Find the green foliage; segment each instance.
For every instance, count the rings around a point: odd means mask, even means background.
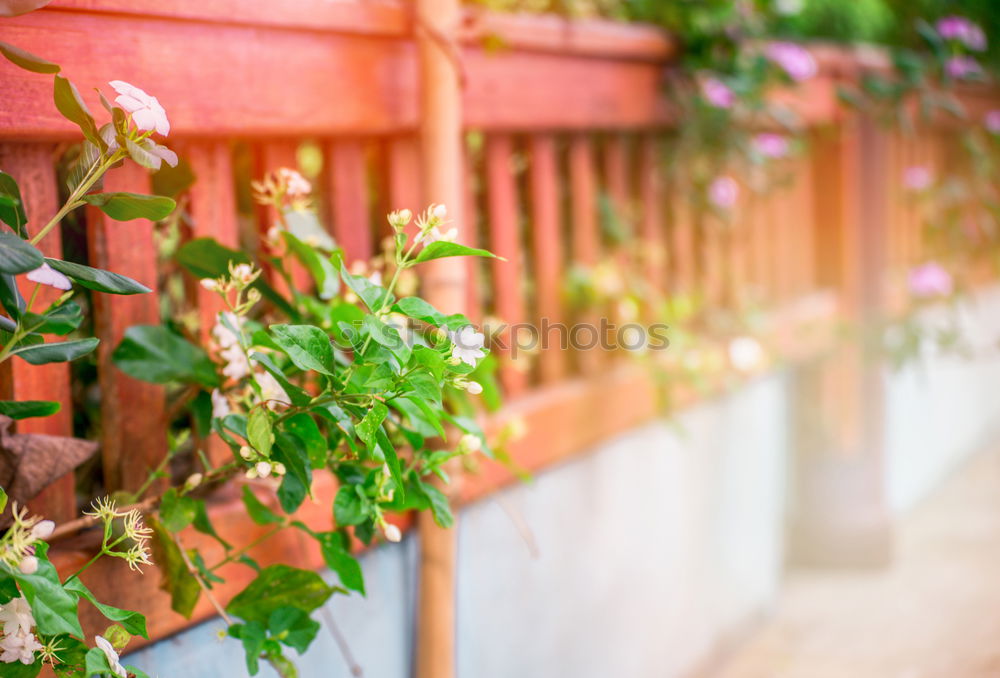
[[[112,354],[112,360],[119,369],[135,378],[156,383],[178,382],[198,384],[208,388],[216,387],[220,382],[213,363],[203,350],[167,328],[160,326],[133,326],[127,329],[121,342]]]
[[[141,218],[156,221],[164,219],[172,213],[176,205],[173,199],[163,196],[142,195],[133,193],[118,192],[114,193],[94,193],[85,195],[82,199],[86,202],[97,207],[109,216],[119,221],[127,221]]]

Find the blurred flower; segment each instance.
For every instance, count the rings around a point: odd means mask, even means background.
[[[769,158],[779,158],[784,157],[788,154],[790,146],[788,138],[783,135],[775,133],[760,133],[754,137],[753,143],[755,148],[760,155]]]
[[[448,333],[453,345],[451,357],[456,358],[475,368],[478,360],[486,356],[484,349],[485,337],[472,326],[465,326],[459,330]]]
[[[211,394],[212,412],[212,418],[222,418],[231,413],[231,411],[228,400],[221,392],[219,389],[213,389]]]
[[[730,87],[717,78],[713,77],[708,77],[702,81],[701,86],[702,95],[710,105],[719,108],[727,109],[732,107],[735,103],[735,95]]]
[[[26,555],[19,563],[18,568],[22,574],[29,575],[36,573],[39,565],[38,559],[33,555]]]
[[[158,144],[151,139],[148,138],[137,141],[136,144],[144,150],[151,156],[150,163],[150,169],[156,170],[160,169],[163,161],[172,167],[177,167],[179,160],[177,154],[169,148]]]
[[[741,372],[747,373],[758,369],[763,363],[765,355],[764,349],[758,340],[749,336],[742,336],[734,339],[729,343],[728,350],[730,362],[734,368]]]
[[[976,51],[984,51],[987,46],[987,40],[984,32],[979,25],[962,16],[951,15],[940,19],[935,26],[942,38],[958,41],[970,49]]]
[[[781,15],[786,16],[798,14],[804,8],[804,0],[776,0],[774,7],[775,12]]]
[[[101,636],[96,636],[95,641],[96,645],[104,654],[107,659],[108,664],[111,668],[114,674],[123,678],[127,678],[128,674],[124,667],[120,664],[119,656],[114,647],[108,640]]]
[[[22,596],[11,600],[11,601],[0,606],[0,621],[3,625],[3,633],[8,635],[23,632],[29,632],[35,623],[30,605],[25,598]]]
[[[51,536],[55,528],[55,523],[51,520],[42,520],[35,524],[32,528],[31,534],[34,539],[39,540],[44,540]]]
[[[953,56],[948,59],[945,64],[945,71],[948,76],[954,79],[963,79],[982,74],[982,69],[979,63],[974,58],[966,56]]]
[[[923,191],[930,187],[933,181],[933,176],[929,168],[922,166],[910,166],[904,172],[904,183],[907,188],[916,191]]]
[[[482,446],[482,442],[479,437],[470,433],[468,433],[463,435],[459,442],[458,449],[464,453],[473,453],[479,451]]]
[[[386,539],[391,542],[397,542],[401,541],[401,531],[396,525],[389,523],[382,524],[383,533]]]
[[[47,263],[43,263],[41,266],[27,273],[26,278],[31,281],[53,287],[62,290],[70,290],[72,286],[70,280],[66,276],[52,268]]]
[[[285,405],[291,405],[291,401],[285,390],[269,372],[264,371],[255,374],[255,379],[261,390],[261,399],[271,408],[276,402]]]
[[[34,652],[42,649],[34,635],[28,632],[20,632],[4,636],[0,643],[0,662],[11,663],[18,661],[25,665],[30,665],[34,663]]]
[[[133,122],[139,130],[148,131],[153,130],[166,137],[171,129],[165,111],[156,98],[149,95],[141,89],[123,81],[113,80],[108,83],[120,94],[114,101],[131,114]]]
[[[813,77],[817,73],[818,67],[811,53],[803,47],[797,44],[789,42],[776,42],[767,46],[766,51],[767,57],[785,71],[790,78],[798,83]]]
[[[912,293],[919,297],[947,296],[953,291],[953,280],[949,272],[935,262],[929,262],[911,270],[908,279],[908,284]]]
[[[279,168],[276,173],[278,179],[284,186],[286,195],[290,197],[304,197],[309,195],[312,191],[312,187],[309,181],[303,177],[301,173],[293,169],[287,168]]]
[[[438,241],[447,242],[453,242],[457,238],[458,230],[454,227],[445,231],[441,231],[436,225],[427,230],[422,232],[416,236],[415,241],[419,243],[423,242],[425,246]]]
[[[437,204],[430,207],[430,212],[433,217],[439,220],[443,220],[447,217],[448,211],[446,206],[442,204]]]
[[[985,128],[992,134],[1000,134],[1000,110],[992,110],[987,112],[984,119]]]
[[[739,196],[739,185],[732,177],[723,175],[716,178],[711,182],[708,191],[709,201],[718,208],[723,209],[731,209],[736,203]]]

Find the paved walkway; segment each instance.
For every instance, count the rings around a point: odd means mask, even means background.
[[[791,576],[774,613],[728,656],[722,657],[704,673],[705,678],[1000,678],[1000,448],[975,457],[907,517],[899,530],[895,562],[890,570],[872,573],[796,573]]]

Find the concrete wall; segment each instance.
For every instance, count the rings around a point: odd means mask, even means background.
[[[683,413],[674,427],[659,421],[605,443],[588,455],[538,476],[530,485],[514,487],[463,512],[459,529],[458,660],[460,678],[562,677],[587,678],[671,678],[690,668],[718,639],[764,609],[773,599],[781,578],[787,439],[785,378],[774,376],[756,381],[736,393]],[[328,606],[368,678],[408,677],[412,650],[411,620],[414,596],[413,542],[407,539],[403,545],[380,548],[364,557],[369,599],[337,597]],[[204,678],[245,676],[241,647],[234,640],[216,641],[216,620],[131,655],[128,660],[153,675]],[[300,664],[302,677],[336,678],[350,674],[331,636],[324,630]],[[508,510],[529,528],[539,548],[534,559]]]

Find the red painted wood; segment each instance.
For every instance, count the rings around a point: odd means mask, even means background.
[[[422,184],[419,169],[419,150],[417,140],[408,136],[397,136],[390,139],[388,143],[388,187],[391,210],[409,209],[415,216],[421,212],[425,206],[421,204]],[[416,233],[415,224],[411,221],[410,234]]]
[[[663,293],[666,277],[666,254],[664,244],[665,225],[663,212],[664,206],[664,193],[662,167],[664,160],[661,156],[658,138],[651,134],[642,138],[640,148],[639,172],[641,211],[640,216],[640,232],[643,245],[641,253],[644,259],[644,270],[647,281],[653,289]]]
[[[188,194],[188,208],[191,219],[191,238],[212,237],[222,244],[235,249],[240,249],[231,149],[227,142],[205,142],[187,144],[181,149],[184,157],[188,160],[197,179]],[[193,292],[200,322],[200,336],[203,343],[208,344],[219,313],[227,309],[219,294],[204,289],[198,283],[191,286]],[[221,439],[213,435],[207,441],[209,458],[213,464],[223,463],[231,458],[231,451]]]
[[[87,207],[87,218],[91,265],[119,273],[137,280],[153,290],[150,294],[127,296],[93,294],[95,327],[101,340],[98,350],[102,426],[101,435],[105,482],[108,489],[135,489],[146,480],[149,472],[166,453],[165,408],[163,387],[133,379],[115,368],[109,358],[128,327],[160,323],[157,299],[157,259],[152,223],[142,219],[117,223],[95,208]],[[149,172],[133,163],[127,163],[105,175],[104,190],[148,193],[150,188]]]
[[[479,241],[483,238],[479,231],[479,215],[478,192],[480,179],[471,149],[466,145],[463,160],[464,164],[463,177],[464,210],[463,219],[465,223],[460,230],[464,244],[473,247],[480,247],[485,244]],[[467,273],[466,315],[476,324],[483,319],[483,279],[484,261],[478,257],[468,257],[466,261]]]
[[[253,148],[253,180],[260,180],[270,173],[282,168],[298,170],[297,151],[298,143],[290,141],[268,141]],[[273,207],[257,204],[255,208],[258,221],[258,238],[264,239],[272,227],[280,224],[278,213]],[[306,269],[294,260],[286,266],[296,289],[306,291],[312,287],[312,280]],[[264,271],[276,289],[286,295],[290,295],[286,281],[274,270],[265,264]],[[259,247],[264,248],[264,243],[260,242]]]
[[[70,366],[66,363],[32,366],[17,357],[3,363],[0,379],[2,383],[2,398],[14,400],[50,400],[60,402],[63,408],[53,416],[19,421],[16,425],[17,432],[62,435],[72,435],[72,409],[70,381]],[[29,216],[29,233],[35,235],[60,206],[57,192],[54,147],[48,144],[0,144],[0,167],[17,181]],[[75,517],[76,508],[73,474],[69,473],[52,484],[29,504],[33,511],[55,521],[64,521]],[[61,232],[56,227],[37,246],[47,256],[62,259]],[[37,312],[43,310],[61,295],[60,291],[47,286],[39,286],[32,309]],[[18,285],[24,299],[29,300],[37,285],[18,275]],[[47,342],[60,341],[60,336],[46,336]]]
[[[344,250],[348,263],[357,260],[369,261],[374,252],[374,245],[368,205],[368,185],[364,142],[356,140],[344,139],[330,143],[327,148],[330,184],[330,203],[334,237]]]
[[[544,350],[538,362],[541,383],[551,383],[562,378],[566,374],[569,338],[562,301],[564,276],[563,272],[561,236],[560,192],[555,140],[552,135],[534,135],[530,141],[531,164],[530,168],[531,222],[535,261],[535,313]]]
[[[508,261],[495,261],[493,265],[494,295],[494,313],[509,327],[500,337],[509,350],[497,353],[501,355],[500,379],[506,394],[514,399],[524,392],[528,384],[527,372],[528,358],[522,355],[513,360],[513,343],[516,339],[509,326],[524,322],[527,318],[523,285],[523,264],[524,248],[521,241],[518,192],[512,166],[513,143],[510,135],[498,134],[489,136],[486,142],[486,166],[488,209],[490,229],[490,247],[493,252]]]
[[[696,282],[696,260],[694,218],[689,193],[690,188],[682,182],[676,182],[672,189],[672,201],[670,242],[672,256],[670,257],[671,267],[672,290],[685,294],[693,294]]]
[[[571,221],[572,226],[571,253],[574,262],[592,271],[599,261],[601,254],[601,241],[597,213],[597,184],[593,143],[590,137],[584,134],[576,134],[571,137],[568,156],[569,168]],[[580,371],[588,375],[599,372],[605,357],[598,346],[578,352],[575,357]],[[599,312],[595,309],[586,309],[574,317],[574,322],[582,326],[599,327]],[[589,341],[580,330],[580,343]]]

